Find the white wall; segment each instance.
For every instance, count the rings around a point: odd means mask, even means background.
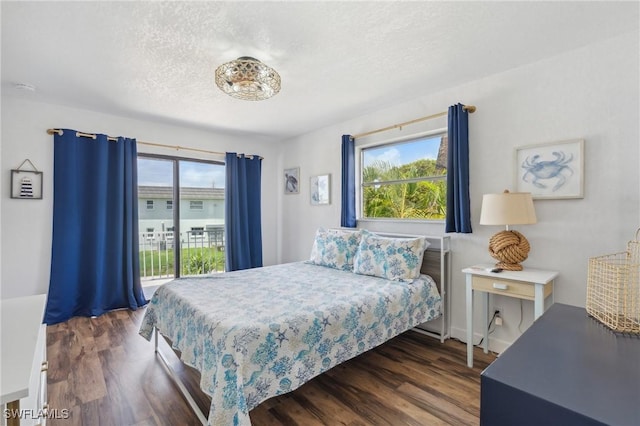
[[[48,128],[70,128],[82,131],[134,137],[138,140],[224,152],[231,151],[264,156],[262,172],[262,216],[264,265],[276,263],[276,244],[278,231],[276,216],[276,183],[279,175],[278,170],[279,143],[249,136],[238,137],[154,122],[136,120],[79,109],[2,96],[2,131],[1,160],[3,176],[16,167],[27,157],[44,173],[43,200],[10,200],[9,185],[3,185],[1,191],[1,268],[0,297],[5,298],[44,293],[48,291],[51,253],[53,166],[53,137],[45,133]],[[194,158],[221,159],[225,157],[188,151],[178,151],[139,145],[139,152],[184,156]]]
[[[338,226],[340,221],[341,135],[363,132],[446,110],[449,105],[459,102],[478,106],[477,113],[470,115],[470,142],[471,194],[473,234],[452,234],[453,258],[452,296],[453,300],[452,330],[454,337],[465,339],[465,306],[464,277],[460,270],[469,265],[494,262],[487,252],[488,239],[500,228],[478,225],[482,194],[513,189],[514,171],[514,148],[519,146],[578,138],[585,139],[585,197],[577,200],[539,200],[535,202],[538,224],[518,227],[528,238],[533,248],[524,266],[561,271],[555,287],[555,301],[580,306],[585,302],[588,257],[621,251],[640,225],[639,144],[639,34],[635,32],[535,63],[485,78],[322,129],[284,142],[280,168],[300,166],[301,184],[300,195],[281,195],[282,236],[278,244],[280,261],[286,262],[303,259],[308,256],[316,228]],[[492,348],[501,350],[519,335],[520,304],[517,300],[495,297],[492,304],[503,309],[505,324],[492,334]],[[444,235],[444,223],[367,223],[358,226],[374,230],[437,235]],[[308,185],[309,177],[321,173],[332,173],[331,205],[324,207],[310,206]],[[379,140],[446,126],[443,118],[376,135]],[[522,331],[532,323],[532,303],[524,302]],[[366,144],[374,140],[374,136],[357,140],[357,144]],[[476,332],[481,332],[478,314],[474,323]]]

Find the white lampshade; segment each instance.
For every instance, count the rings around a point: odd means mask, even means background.
[[[480,220],[480,225],[506,225],[535,224],[537,221],[531,193],[513,193],[506,191],[504,193],[496,194],[485,194],[483,197]]]

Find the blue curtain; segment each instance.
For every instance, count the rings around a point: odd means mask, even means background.
[[[462,103],[449,107],[448,114],[448,158],[447,181],[447,195],[446,232],[467,233],[472,233],[470,214],[469,177],[469,151],[468,128],[468,112],[464,110]]]
[[[257,155],[252,156],[238,155],[234,153],[226,153],[225,213],[226,253],[226,271],[232,271],[263,266],[261,227],[261,158]]]
[[[353,137],[349,135],[342,135],[342,190],[341,225],[343,227],[355,228],[357,224],[356,222],[355,189],[355,141]]]
[[[138,250],[137,173],[137,152],[135,139],[118,137],[117,142],[107,140],[107,135],[96,135],[96,139],[78,137],[75,130],[63,129],[63,134],[54,136],[54,178],[52,255],[50,284],[44,323],[51,324],[65,321],[74,316],[97,316],[114,309],[123,308],[136,309],[147,304],[140,282]]]

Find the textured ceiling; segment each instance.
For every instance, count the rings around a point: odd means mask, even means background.
[[[435,92],[639,28],[638,2],[54,2],[1,2],[2,37],[2,96],[17,96],[120,115],[184,124],[218,131],[265,135],[276,140],[291,137],[419,96]],[[282,76],[282,91],[270,100],[255,102],[238,100],[225,95],[214,84],[214,70],[218,65],[241,56],[254,56],[277,70]],[[35,94],[15,89],[14,83],[27,83],[37,87]]]

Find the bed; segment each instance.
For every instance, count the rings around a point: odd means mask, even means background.
[[[158,331],[180,353],[181,361],[200,372],[200,388],[212,398],[208,419],[203,415],[186,392],[186,397],[204,425],[250,425],[249,411],[268,398],[292,391],[319,374],[378,345],[414,327],[442,316],[444,305],[442,295],[446,290],[425,273],[408,280],[389,279],[357,273],[342,267],[331,267],[306,261],[206,276],[177,279],[160,287],[150,302],[141,325],[140,334],[149,340],[156,335],[156,352],[166,361],[158,351]],[[429,256],[424,256],[421,271],[429,270]],[[442,271],[442,264],[436,264],[433,272]],[[184,394],[186,389],[178,382]]]

